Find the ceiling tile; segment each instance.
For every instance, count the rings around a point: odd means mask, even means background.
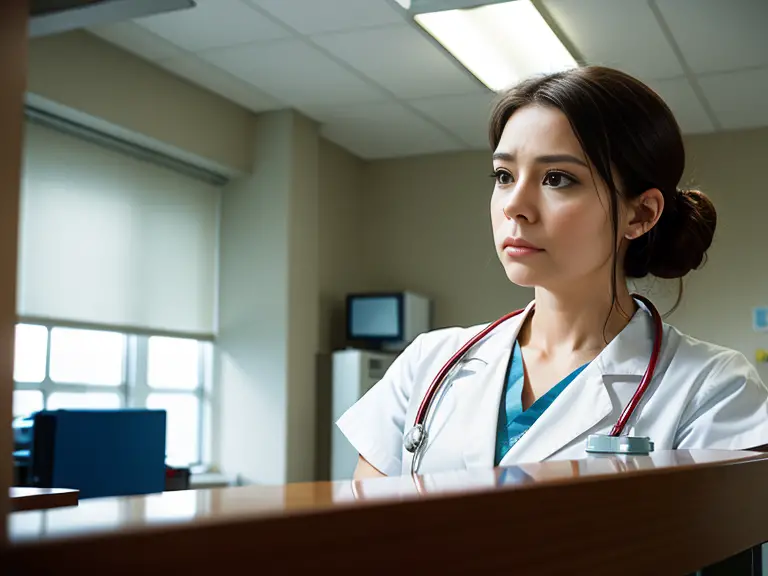
[[[193,52],[219,47],[232,46],[252,42],[272,40],[287,37],[290,33],[282,27],[239,0],[196,0],[197,6],[191,9],[153,16],[136,20],[140,25],[180,47]]]
[[[300,40],[287,40],[204,52],[201,56],[213,64],[256,86],[280,101],[293,105],[331,106],[378,101],[386,99],[387,95]]]
[[[768,66],[768,37],[765,27],[768,22],[768,2],[760,0],[656,0],[659,8],[682,52],[685,59],[696,74],[735,70],[742,68]]]
[[[195,55],[186,55],[186,56],[157,61],[157,64],[173,73],[222,96],[254,112],[261,112],[283,108],[284,104],[261,91],[251,84],[199,58]]]
[[[280,20],[300,33],[306,35],[340,31],[403,22],[403,16],[385,0],[246,0],[251,3],[263,8]]]
[[[491,105],[495,94],[487,93],[488,94],[436,97],[409,101],[408,104],[414,107],[424,114],[445,127],[473,148],[484,149],[489,149],[488,132]]]
[[[406,99],[455,94],[478,93],[486,89],[441,49],[428,40],[411,25],[403,24],[388,27],[331,35],[313,36],[312,41],[346,62],[399,97]]]
[[[396,102],[342,108],[324,114],[326,121],[321,127],[321,134],[328,139],[366,159],[384,158],[431,153],[464,149],[464,144]]]
[[[768,126],[768,100],[765,96],[768,91],[768,68],[764,69],[743,71],[713,75],[700,78],[699,83],[716,116],[724,128],[731,129],[750,128],[764,126]]]
[[[589,64],[603,65],[617,68],[645,80],[671,78],[684,75],[682,68],[646,2],[641,0],[544,0],[544,5],[560,28]]]
[[[663,98],[674,114],[683,133],[688,134],[713,132],[715,128],[701,103],[686,78],[650,81],[648,85]]]
[[[133,22],[128,21],[119,23],[99,26],[87,29],[92,33],[111,43],[148,60],[152,61],[179,56],[186,54],[175,45],[152,33]]]

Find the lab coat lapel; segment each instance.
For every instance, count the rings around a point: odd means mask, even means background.
[[[609,394],[604,385],[599,365],[592,361],[574,381],[569,384],[523,436],[507,453],[499,464],[503,466],[518,462],[534,462],[544,460],[596,425],[611,413],[612,405]]]
[[[467,468],[493,467],[494,461],[499,405],[512,349],[518,334],[534,303],[532,301],[520,315],[499,326],[480,344],[468,354],[468,359],[481,362],[485,365],[485,369],[478,369],[473,378],[463,384],[459,401],[468,408],[463,431],[465,433],[464,460]]]
[[[586,440],[586,433],[605,420],[605,426],[612,426],[633,394],[647,366],[652,346],[652,319],[642,307],[628,324],[584,370],[574,381],[570,383],[501,461],[502,466],[520,462],[534,462],[546,459],[581,436]]]

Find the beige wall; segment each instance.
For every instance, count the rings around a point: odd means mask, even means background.
[[[718,212],[717,231],[707,264],[688,279],[682,306],[669,320],[693,335],[742,351],[754,363],[756,348],[768,349],[768,333],[757,333],[752,330],[752,309],[756,306],[768,306],[768,261],[763,251],[768,245],[768,228],[765,223],[768,212],[768,194],[762,168],[768,155],[768,128],[686,138],[688,163],[687,180],[712,197]],[[768,384],[768,365],[762,363],[758,368],[763,379]]]
[[[427,156],[370,163],[365,172],[365,255],[374,289],[415,289],[428,295],[435,300],[435,326],[468,325],[493,319],[508,310],[527,303],[532,293],[509,284],[493,251],[488,211],[491,190],[489,153],[478,152]],[[768,153],[768,129],[689,137],[685,140],[689,156],[687,178],[712,197],[719,212],[718,230],[707,266],[688,277],[683,305],[668,320],[693,335],[741,350],[754,362],[756,347],[768,348],[768,334],[755,334],[751,326],[751,307],[768,304],[768,266],[761,248],[768,244],[764,215],[768,214],[768,197],[761,168]],[[644,283],[662,310],[671,308],[676,284],[657,282],[651,285]],[[764,364],[759,369],[767,382],[768,372]]]
[[[250,170],[253,153],[253,114],[241,107],[172,75],[82,30],[33,40],[29,45],[29,70],[28,93],[140,136],[144,144],[155,142],[163,151],[180,155],[185,159],[202,163],[209,162],[215,167],[242,172]]]
[[[215,456],[224,472],[248,482],[272,484],[313,479],[315,468],[315,360],[318,349],[318,187],[317,182],[318,138],[316,125],[296,113],[285,111],[260,115],[255,134],[259,154],[253,159],[252,175],[233,181],[222,194],[220,251],[219,330],[215,358],[217,403],[215,428],[217,432]]]
[[[297,113],[289,113],[292,119],[291,132],[291,155],[289,204],[288,269],[288,290],[287,421],[287,465],[286,478],[290,481],[309,481],[314,479],[316,456],[314,448],[316,397],[315,374],[315,359],[319,350],[319,275],[318,172],[320,140],[317,123]]]
[[[318,210],[319,286],[319,351],[316,368],[316,480],[330,479],[330,445],[332,417],[331,402],[331,351],[345,345],[345,297],[347,293],[367,290],[371,287],[362,239],[371,219],[364,210],[364,194],[366,163],[331,142],[321,139],[319,149],[318,182],[319,201]]]
[[[215,349],[215,391],[214,458],[227,474],[241,477],[244,482],[280,483],[285,481],[286,469],[287,390],[288,304],[288,215],[291,165],[290,114],[272,114],[259,117],[256,130],[256,144],[267,144],[263,153],[253,159],[253,174],[234,181],[224,190],[221,203],[219,285],[219,333]]]
[[[446,154],[373,162],[367,169],[364,176],[366,205],[365,248],[372,285],[378,289],[408,289],[423,293],[434,300],[434,326],[470,325],[490,320],[529,301],[532,293],[508,282],[494,252],[488,207],[493,181],[487,176],[492,170],[489,154],[476,152]]]
[[[374,218],[363,209],[366,198],[366,163],[331,142],[320,140],[318,181],[320,202],[319,207],[319,277],[320,319],[320,351],[328,352],[344,345],[344,300],[347,293],[365,290],[370,287],[369,274],[369,264],[376,264],[367,260],[361,239]]]

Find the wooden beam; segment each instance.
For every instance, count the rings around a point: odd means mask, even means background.
[[[0,500],[0,547],[7,546],[6,518],[10,508],[9,488],[12,482],[12,439],[13,363],[16,308],[16,279],[20,184],[22,155],[23,127],[23,107],[27,68],[27,36],[28,8],[26,0],[5,0],[0,3],[0,66],[3,76],[0,86],[0,170],[0,492],[3,496]]]

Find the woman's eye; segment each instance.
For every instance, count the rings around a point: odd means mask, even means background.
[[[493,176],[499,185],[508,185],[513,183],[514,179],[510,173],[506,171],[502,170],[498,170],[493,173]]]
[[[566,174],[561,172],[551,172],[545,175],[543,184],[549,187],[557,189],[558,188],[564,188],[569,186],[575,183],[574,179]]]

